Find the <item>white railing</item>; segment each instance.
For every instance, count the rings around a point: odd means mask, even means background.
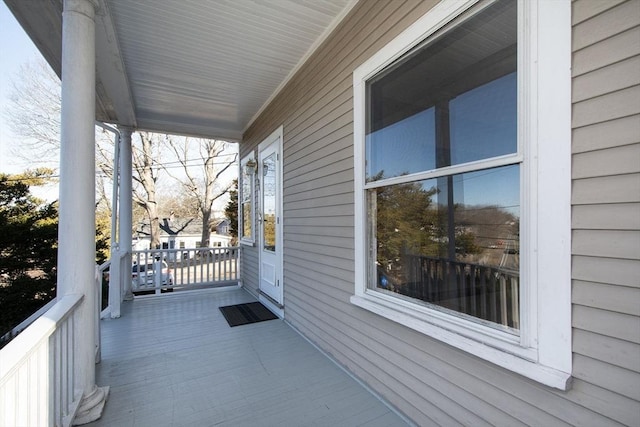
[[[54,298],[35,312],[30,316],[0,338],[0,342],[8,342],[16,336],[30,325],[42,315],[55,305],[56,301]]]
[[[132,275],[132,289],[135,294],[145,291],[158,293],[175,289],[184,289],[231,284],[235,284],[239,281],[238,268],[239,247],[210,247],[208,248],[173,249],[138,250],[132,252],[132,266],[130,271]]]
[[[0,426],[38,426],[43,425],[66,426],[71,424],[83,392],[75,390],[74,363],[75,359],[73,355],[76,337],[76,330],[78,321],[77,310],[83,299],[83,295],[67,295],[58,300],[54,306],[0,351]]]
[[[105,297],[102,286],[103,281],[108,274],[108,272],[111,267],[111,260],[108,260],[96,267],[96,285],[98,288],[98,313],[100,313],[100,318],[103,319],[108,316],[109,310],[108,304],[104,311],[102,308],[102,301]]]
[[[96,339],[95,346],[95,362],[100,364],[101,358],[101,336],[100,321],[102,318],[103,293],[102,295],[103,279],[106,270],[110,265],[110,261],[107,261],[100,265],[96,265],[95,282],[96,289],[95,300],[96,313],[98,313],[98,318],[95,323],[95,335]]]
[[[404,267],[403,275],[404,282],[400,286],[396,285],[394,291],[410,297],[431,303],[514,329],[519,329],[519,271],[505,268],[450,260],[445,258],[432,257],[403,253]]]

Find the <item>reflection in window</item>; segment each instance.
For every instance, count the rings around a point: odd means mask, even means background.
[[[449,102],[449,113],[451,156],[450,164],[454,165],[514,153],[517,149],[517,122],[516,118],[517,108],[517,76],[514,72],[462,94]]]
[[[519,331],[520,161],[517,157],[517,31],[516,2],[505,1],[492,4],[459,25],[436,35],[384,71],[367,81],[367,111],[365,147],[369,247],[368,288],[433,306],[515,334]],[[465,165],[465,173],[451,174],[446,167]],[[385,180],[409,175],[399,184]],[[418,174],[428,172],[436,178],[426,180]],[[495,158],[500,158],[503,166],[496,167]]]
[[[517,107],[516,2],[500,2],[484,10],[466,22],[433,39],[367,82],[366,161],[366,180],[370,182],[515,153],[517,149]]]
[[[435,151],[435,108],[430,108],[366,135],[367,171],[367,181],[373,181],[418,172],[435,168],[435,159],[433,155]]]
[[[277,195],[276,180],[276,154],[274,153],[264,159],[262,164],[263,178],[263,241],[264,249],[272,252],[276,250],[276,200]]]
[[[370,252],[376,254],[375,271],[370,271],[372,287],[396,293],[461,313],[516,329],[518,325],[519,235],[520,214],[519,197],[519,164],[504,167],[456,175],[449,177],[375,188],[368,191],[371,225],[372,235]]]

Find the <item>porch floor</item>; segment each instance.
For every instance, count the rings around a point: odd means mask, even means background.
[[[109,385],[111,389],[102,418],[88,426],[309,426],[406,426],[403,420],[280,319],[230,328],[217,307],[255,301],[254,297],[239,288],[228,290],[207,290],[184,292],[141,298],[122,304],[122,318],[101,321],[102,333],[102,362],[97,366],[96,381],[99,386]]]

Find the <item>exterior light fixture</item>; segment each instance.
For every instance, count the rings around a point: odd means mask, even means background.
[[[248,175],[252,175],[256,173],[257,167],[257,163],[254,159],[250,159],[244,164],[245,172]]]

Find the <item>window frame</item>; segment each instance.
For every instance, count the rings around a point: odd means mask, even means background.
[[[255,211],[256,207],[255,200],[256,200],[255,189],[255,172],[252,174],[248,174],[250,178],[250,193],[248,196],[248,201],[251,206],[251,236],[244,236],[244,218],[243,211],[245,200],[244,187],[245,167],[249,161],[256,162],[255,153],[253,152],[241,159],[239,173],[240,181],[239,185],[238,222],[238,231],[240,244],[251,246],[254,246],[256,241],[256,223],[255,219],[256,215]]]
[[[571,7],[569,1],[518,0],[518,152],[481,163],[498,165],[512,162],[517,158],[521,168],[521,269],[520,336],[513,336],[484,325],[368,288],[367,283],[368,250],[366,190],[380,186],[378,182],[367,183],[365,179],[366,94],[367,82],[443,27],[478,3],[481,8],[493,1],[467,0],[443,0],[355,70],[353,74],[354,98],[355,262],[355,294],[350,298],[353,304],[387,318],[529,378],[552,387],[565,390],[570,386],[572,365],[571,330],[571,90]],[[475,162],[384,180],[384,186],[415,180],[418,175],[423,179],[465,172],[474,167]]]

